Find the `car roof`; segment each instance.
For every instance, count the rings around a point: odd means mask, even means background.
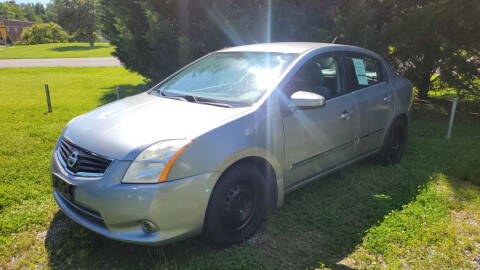
[[[277,42],[275,43],[262,43],[246,45],[234,47],[227,48],[217,51],[220,52],[267,52],[290,53],[294,53],[299,54],[304,53],[313,49],[328,47],[346,47],[342,45],[327,43],[303,42]]]

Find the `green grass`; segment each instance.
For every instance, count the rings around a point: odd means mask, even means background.
[[[4,244],[0,249],[0,253],[4,252],[6,237],[13,233],[21,231],[29,225],[47,225],[50,219],[49,210],[54,209],[54,204],[50,197],[51,190],[49,176],[49,159],[52,147],[61,130],[70,119],[82,112],[90,110],[114,98],[114,88],[118,87],[123,95],[137,90],[142,86],[143,78],[120,67],[116,68],[52,68],[30,69],[0,69],[0,94],[1,98],[0,105],[0,170],[0,242]],[[54,113],[47,114],[44,88],[44,82],[49,84]]]
[[[0,59],[24,59],[47,58],[75,58],[98,57],[111,57],[114,48],[108,43],[96,43],[91,49],[88,43],[53,43],[51,44],[27,45],[26,46],[0,47]]]
[[[44,267],[54,268],[191,269],[301,269],[324,268],[344,269],[355,268],[408,268],[415,269],[480,268],[480,167],[480,121],[459,114],[450,141],[443,140],[448,117],[442,113],[447,109],[442,104],[416,105],[411,123],[409,149],[401,164],[388,167],[378,166],[367,160],[351,166],[337,173],[313,183],[287,196],[284,206],[273,214],[254,237],[243,244],[225,249],[212,249],[199,237],[160,247],[143,247],[112,241],[80,227],[60,213],[52,199],[48,168],[52,148],[64,125],[73,117],[112,100],[115,86],[120,86],[122,95],[135,93],[144,87],[142,78],[119,67],[111,68],[64,68],[8,69],[0,70],[0,145],[0,269]],[[48,82],[52,91],[53,113],[47,114],[43,86],[43,82]]]

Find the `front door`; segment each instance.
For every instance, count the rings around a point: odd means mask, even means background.
[[[334,55],[321,55],[313,58],[305,64],[292,78],[283,91],[286,101],[283,110],[283,119],[285,138],[286,188],[293,186],[303,180],[334,167],[350,159],[353,155],[354,123],[354,98],[352,93],[344,93],[343,80],[340,58]],[[326,101],[323,107],[303,109],[293,107],[288,101],[290,96],[297,91],[307,91],[322,95]]]

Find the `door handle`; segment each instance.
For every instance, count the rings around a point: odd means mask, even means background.
[[[384,98],[383,100],[388,103],[390,103],[392,99],[392,95],[391,94],[387,94]]]
[[[353,114],[353,112],[349,112],[346,110],[341,114],[341,118],[345,120],[349,120],[350,119],[352,114]]]

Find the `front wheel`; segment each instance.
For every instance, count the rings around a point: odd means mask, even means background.
[[[408,138],[408,129],[406,121],[402,119],[397,119],[392,125],[387,133],[382,147],[380,151],[377,155],[377,159],[380,164],[385,165],[391,165],[400,162],[401,159],[406,150]]]
[[[265,198],[267,198],[267,182],[264,175],[255,167],[241,164],[228,170],[219,180],[211,196],[206,215],[204,233],[208,240],[215,246],[226,246],[239,243],[254,233],[262,223],[266,214],[267,204]]]

